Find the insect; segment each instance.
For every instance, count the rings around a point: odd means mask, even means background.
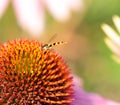
[[[42,50],[45,50],[50,49],[54,46],[60,45],[67,44],[67,42],[61,41],[59,42],[55,42],[51,44],[45,44],[42,46]]]
[[[49,44],[45,44],[42,46],[42,50],[45,50],[50,49],[54,46],[60,45],[67,44],[67,42],[61,41],[57,42],[56,42]],[[54,34],[49,40],[48,42],[50,42],[58,36],[58,34]]]

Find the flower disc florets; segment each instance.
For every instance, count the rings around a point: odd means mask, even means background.
[[[72,84],[72,79],[66,65],[61,57],[54,50],[50,49],[43,50],[42,48],[42,44],[40,42],[31,40],[21,40],[23,39],[19,40],[9,41],[8,43],[0,45],[0,105],[51,105],[69,105],[72,100],[72,91],[73,93]]]

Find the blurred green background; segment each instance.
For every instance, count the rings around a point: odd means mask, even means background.
[[[50,38],[55,34],[59,34],[58,35],[52,42],[61,41],[61,40],[65,41],[69,41],[67,45],[60,46],[55,48],[63,57],[67,62],[69,67],[72,71],[75,74],[79,76],[83,79],[84,83],[84,87],[86,91],[98,93],[103,96],[120,102],[120,64],[116,63],[111,57],[112,53],[104,42],[105,35],[101,29],[101,23],[105,23],[109,24],[114,27],[112,20],[112,16],[118,14],[116,15],[120,16],[120,0],[84,0],[85,3],[83,12],[73,12],[71,17],[65,24],[55,21],[48,11],[46,11],[47,18],[46,19],[47,22],[46,27],[44,34],[39,36],[37,38],[30,35],[19,27],[17,24],[16,19],[12,5],[10,4],[0,21],[0,43],[5,42],[12,39],[21,38],[36,39],[42,42],[43,43],[48,43]]]

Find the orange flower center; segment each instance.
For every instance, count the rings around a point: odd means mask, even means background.
[[[56,52],[51,49],[42,50],[42,44],[36,41],[30,40],[24,40],[20,39],[22,40],[14,40],[0,46],[0,104],[5,104],[9,105],[14,104],[18,104],[18,103],[23,105],[28,104],[41,104],[46,105],[51,104],[58,104],[62,105],[65,104],[69,104],[72,100],[72,94],[73,90],[72,85],[72,79],[65,63],[61,56],[59,56]]]

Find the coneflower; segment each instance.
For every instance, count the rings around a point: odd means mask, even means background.
[[[69,105],[72,101],[74,98],[72,97],[73,91],[72,77],[71,76],[66,64],[60,55],[55,52],[55,51],[51,49],[43,48],[45,46],[40,43],[40,42],[32,40],[24,40],[22,39],[18,40],[10,41],[5,44],[1,44],[0,47],[0,105]]]
[[[10,41],[5,44],[1,44],[0,47],[0,105],[120,105],[120,103],[117,103],[107,99],[105,99],[98,95],[85,92],[82,88],[80,88],[81,84],[80,79],[75,77],[77,76],[72,76],[66,64],[60,55],[54,51],[51,47],[54,45],[63,43],[63,42],[48,44],[43,45],[43,44],[37,41],[31,40],[25,40],[22,39],[18,40]]]

